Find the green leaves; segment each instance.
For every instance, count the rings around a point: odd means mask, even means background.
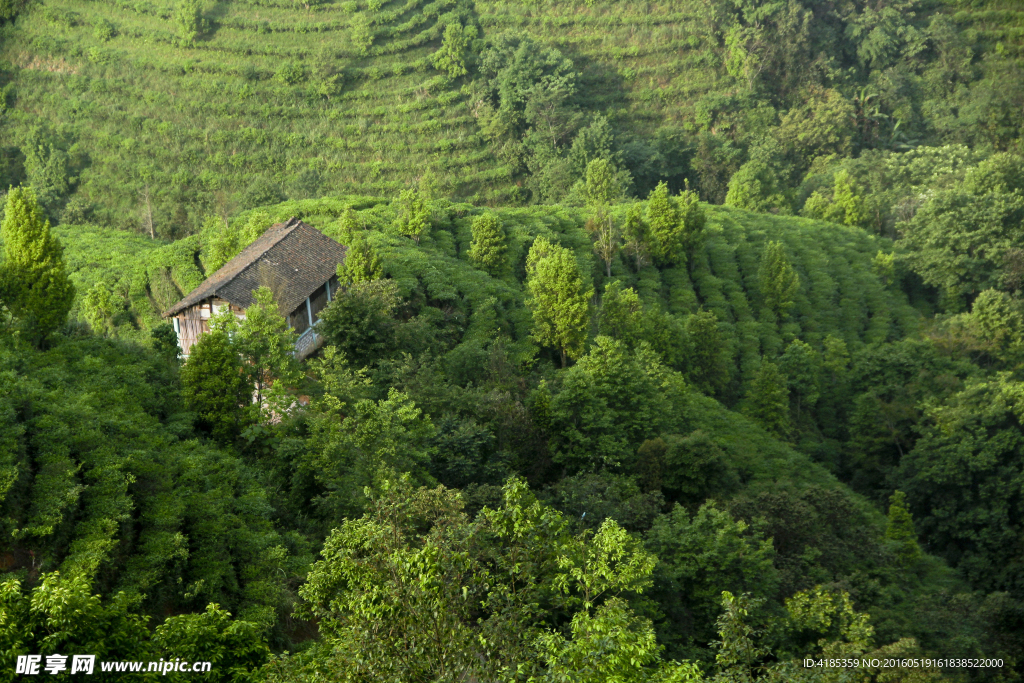
[[[776,315],[782,317],[793,305],[793,298],[800,286],[800,279],[790,262],[782,243],[778,241],[768,241],[765,246],[758,271],[758,282],[761,293],[764,298],[765,306]]]
[[[174,22],[180,42],[183,47],[191,47],[195,41],[206,29],[206,23],[203,17],[200,0],[180,0],[174,14]]]
[[[201,336],[190,350],[190,356],[181,371],[182,394],[187,409],[195,412],[198,426],[219,442],[230,443],[239,435],[249,418],[244,411],[251,403],[250,389],[244,379],[242,361],[226,330],[213,330]]]
[[[703,210],[699,205],[697,193],[687,190],[677,197],[671,197],[666,183],[662,182],[648,196],[647,222],[651,253],[658,265],[672,265],[689,257],[702,245],[706,218]],[[633,239],[637,244],[641,243],[639,235]]]
[[[590,317],[590,300],[593,295],[593,288],[585,288],[583,277],[575,256],[571,250],[551,243],[543,237],[538,237],[531,248],[527,260],[527,287],[530,296],[526,303],[532,310],[534,323],[532,336],[541,345],[553,346],[561,350],[563,368],[569,358],[578,358],[583,354]]]
[[[487,680],[561,681],[575,673],[573,680],[606,681],[611,674],[623,681],[691,680],[678,676],[695,673],[692,668],[662,664],[650,621],[635,616],[624,600],[609,596],[646,587],[656,559],[613,521],[606,521],[595,535],[570,536],[560,514],[538,503],[523,481],[514,477],[504,486],[502,506],[483,510],[474,522],[464,516],[460,494],[443,489],[413,489],[406,477],[384,483],[367,513],[358,520],[347,520],[331,534],[301,593],[311,614],[319,619],[326,647],[319,651],[320,661],[286,660],[284,678],[296,681],[324,667],[343,681],[371,675],[380,680],[425,680],[454,681],[474,677]],[[543,605],[553,601],[564,609],[580,608],[571,618],[571,639],[545,628]]]
[[[487,212],[475,218],[472,224],[472,240],[468,254],[469,259],[491,275],[497,277],[506,269],[508,264],[506,256],[508,239],[502,226],[500,218],[494,212]]]
[[[762,359],[760,367],[747,395],[746,414],[758,421],[764,428],[778,436],[784,438],[788,435],[790,426],[789,409],[789,392],[786,378],[775,363]]]
[[[17,187],[9,192],[0,234],[3,238],[5,259],[0,266],[0,301],[22,325],[28,338],[38,345],[64,324],[73,302],[75,290],[66,273],[62,244],[51,234],[49,222],[44,219],[32,189]]]
[[[898,225],[909,251],[904,259],[927,283],[940,289],[945,296],[947,308],[955,310],[962,307],[964,301],[989,288],[1008,290],[1017,287],[1011,255],[1024,248],[1024,239],[1019,228],[1024,218],[1024,193],[1019,186],[1019,180],[1006,180],[1007,175],[1014,175],[1003,166],[1015,168],[1018,174],[1024,163],[1018,156],[1010,159],[997,158],[974,169],[963,187],[939,192],[927,201],[910,220]]]
[[[436,69],[445,73],[452,79],[468,74],[467,63],[468,51],[472,40],[476,38],[477,32],[474,26],[465,27],[459,22],[448,23],[445,28],[440,48],[431,56],[431,60]]]

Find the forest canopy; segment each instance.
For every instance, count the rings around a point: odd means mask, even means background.
[[[17,680],[26,656],[96,655],[99,661],[206,660],[218,681],[565,681],[643,683],[786,681],[1018,681],[1024,673],[1024,78],[1024,11],[1012,0],[676,0],[655,4],[630,0],[366,0],[236,3],[0,1],[0,146],[3,194],[0,249],[0,681]],[[296,217],[348,248],[315,329],[324,346],[301,362],[274,287],[258,287],[243,319],[221,312],[185,358],[164,312],[277,224]],[[865,660],[857,669],[804,665],[805,660]]]

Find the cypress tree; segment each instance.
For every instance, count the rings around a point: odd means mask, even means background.
[[[687,256],[689,261],[692,261],[692,256],[703,244],[705,237],[706,214],[700,204],[698,193],[688,189],[679,195],[677,202],[681,231],[680,235],[682,247]]]
[[[507,242],[506,235],[500,220],[496,214],[489,212],[477,217],[472,224],[472,242],[468,253],[469,259],[486,272],[496,277],[505,269],[506,263]]]
[[[57,238],[51,234],[49,222],[44,219],[34,193],[31,189],[18,187],[11,190],[7,197],[6,214],[0,229],[4,242],[5,259],[0,277],[0,293],[12,315],[21,322],[29,338],[38,345],[50,334],[64,324],[74,299],[74,288],[67,276],[63,256],[63,247]]]
[[[785,437],[789,429],[789,395],[786,379],[776,364],[763,360],[748,393],[746,413],[761,423],[763,427],[779,436]]]
[[[701,310],[687,317],[684,327],[687,339],[686,362],[686,375],[700,391],[708,395],[714,395],[724,388],[729,379],[729,363],[719,328],[717,316],[713,311]]]
[[[793,298],[799,286],[799,278],[789,260],[780,241],[769,241],[766,245],[762,257],[758,273],[760,289],[765,301],[765,306],[779,316],[783,316],[793,304]]]
[[[918,544],[912,516],[907,506],[905,493],[897,490],[891,496],[885,535],[886,539],[892,544],[899,562],[904,568],[912,568],[923,554]]]
[[[350,238],[343,264],[339,266],[338,273],[340,281],[346,284],[365,282],[380,279],[383,275],[382,267],[380,259],[376,252],[367,240],[365,234],[357,233]]]
[[[671,197],[666,183],[662,182],[648,196],[647,221],[649,231],[651,252],[656,262],[663,265],[670,265],[676,262],[681,255],[683,249],[680,211],[675,198]]]

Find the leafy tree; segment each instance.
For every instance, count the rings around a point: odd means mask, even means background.
[[[329,344],[333,345],[358,366],[367,365],[390,353],[396,348],[395,331],[396,322],[392,315],[399,302],[396,284],[390,280],[370,280],[355,282],[345,289],[339,291],[332,301],[321,313],[318,328]]]
[[[670,194],[666,183],[662,182],[649,194],[647,209],[647,222],[650,239],[650,247],[652,255],[657,263],[671,265],[681,256],[683,246],[681,218],[678,203]]]
[[[972,320],[977,327],[978,335],[995,358],[1010,366],[1020,361],[1024,352],[1024,313],[1018,300],[1014,301],[1007,293],[989,289],[982,292],[973,303],[971,314]]]
[[[58,211],[64,204],[74,182],[70,172],[70,159],[59,137],[45,126],[35,126],[29,131],[21,148],[25,158],[24,165],[26,178],[40,207],[52,218],[56,217]]]
[[[296,334],[288,328],[284,317],[280,313],[272,291],[268,287],[262,286],[253,292],[253,302],[246,310],[244,319],[234,325],[235,317],[231,312],[225,312],[227,326],[233,329],[233,345],[242,358],[244,375],[253,393],[253,404],[261,419],[271,419],[275,414],[280,415],[292,400],[289,392],[302,375],[293,354]],[[218,323],[211,321],[211,327]]]
[[[912,516],[907,507],[905,492],[896,491],[891,495],[885,536],[886,540],[892,543],[901,566],[908,569],[914,568],[919,560],[923,558],[923,554],[918,544]]]
[[[763,629],[753,625],[764,621],[760,607],[764,601],[747,595],[736,596],[725,590],[722,595],[723,611],[717,621],[719,635],[716,674],[710,680],[716,683],[767,682],[797,681],[803,683],[824,683],[835,680],[835,674],[827,668],[805,667],[800,657],[835,659],[853,659],[882,662],[886,658],[921,658],[921,650],[913,638],[905,638],[878,648],[873,645],[875,631],[867,614],[855,612],[849,593],[830,591],[818,586],[813,589],[800,592],[785,601],[786,613],[780,623],[773,620]],[[889,679],[887,669],[867,667],[857,671],[867,681],[869,676],[902,683],[930,683],[944,680],[939,669],[928,667],[913,668],[895,672]],[[773,652],[766,642],[776,629],[785,629],[798,637],[790,654]]]
[[[8,195],[0,235],[3,239],[5,259],[0,268],[0,295],[4,296],[6,306],[14,317],[20,320],[29,338],[38,345],[64,324],[73,302],[75,290],[67,275],[61,242],[53,236],[31,189],[18,187],[11,190]]]
[[[789,391],[787,387],[787,379],[780,371],[776,364],[768,361],[762,360],[759,370],[750,386],[747,397],[746,413],[760,423],[767,430],[784,438],[788,433],[790,424],[789,417]]]
[[[791,203],[784,187],[779,180],[780,172],[762,159],[758,158],[746,162],[729,180],[725,204],[753,212],[787,214],[791,213]]]
[[[996,172],[992,165],[998,163],[1017,168],[1024,174],[1024,161],[1009,162],[996,160],[971,170],[962,187],[938,192],[925,203],[911,219],[898,226],[909,250],[904,260],[928,284],[939,288],[945,297],[947,307],[957,309],[987,288],[1005,289],[1010,270],[1006,255],[1024,247],[1024,240],[1018,228],[1024,218],[1024,189],[1014,185],[1015,181],[1000,180],[1008,174]]]
[[[86,294],[82,301],[82,307],[85,318],[94,332],[102,334],[112,332],[116,325],[114,318],[125,310],[124,300],[111,291],[107,283],[99,280]]]
[[[450,78],[456,78],[467,74],[467,53],[472,40],[476,38],[476,30],[474,26],[464,27],[460,22],[452,22],[445,27],[441,46],[431,57],[434,67],[440,71],[447,73]]]
[[[339,280],[347,284],[365,283],[381,279],[383,276],[381,259],[367,238],[366,234],[352,233],[348,241],[344,262],[338,268]]]
[[[302,467],[314,476],[321,484],[322,495],[315,501],[320,516],[329,521],[363,510],[367,502],[364,495],[366,488],[377,489],[397,471],[409,473],[418,484],[434,483],[426,471],[433,454],[431,444],[436,432],[433,423],[408,396],[391,387],[385,399],[377,401],[366,398],[357,400],[351,405],[344,401],[344,396],[326,394],[311,405],[310,436]]]
[[[923,542],[949,561],[977,588],[983,590],[1006,590],[1017,596],[1024,595],[1020,574],[1016,569],[1022,560],[1018,540],[1022,522],[1014,512],[1022,503],[1020,482],[1024,481],[1024,431],[1020,406],[1024,391],[1021,384],[1004,376],[994,380],[975,380],[941,403],[933,403],[926,411],[920,437],[910,452],[905,455],[894,478],[900,490],[906,492],[907,507],[913,514]]]
[[[613,184],[613,192],[606,201],[615,199],[628,188],[628,170],[615,168],[619,161],[619,155],[614,150],[615,136],[608,118],[597,114],[590,125],[579,130],[574,137],[567,158],[572,174],[585,180],[587,167],[593,160],[604,160],[609,163]]]
[[[848,170],[842,169],[835,174],[831,199],[818,191],[813,192],[806,201],[802,212],[804,216],[857,227],[867,227],[868,219],[865,205],[865,201]]]
[[[206,30],[205,21],[202,14],[202,8],[200,0],[180,0],[174,14],[174,20],[180,42],[182,46],[188,47],[193,45],[197,37]]]
[[[555,347],[560,350],[563,368],[569,358],[578,358],[583,353],[590,319],[590,300],[593,295],[593,288],[585,289],[584,280],[575,256],[571,250],[551,243],[546,238],[538,237],[530,249],[527,260],[527,287],[529,294],[528,304],[533,313],[533,337],[538,343]]]
[[[819,354],[808,344],[796,338],[787,348],[779,360],[779,368],[787,378],[795,419],[799,421],[803,410],[813,408],[820,397],[820,384],[821,362]]]
[[[13,21],[24,7],[27,3],[26,0],[3,0],[0,4],[0,20],[5,23]]]
[[[795,151],[799,156],[804,168],[810,165],[816,158],[834,155],[847,158],[852,154],[855,137],[856,112],[853,103],[835,89],[810,88],[804,97],[782,117],[777,134],[784,146]]]
[[[623,249],[628,253],[632,253],[635,260],[637,272],[647,263],[650,256],[651,247],[649,230],[644,218],[642,205],[638,202],[630,205],[627,211],[625,222],[623,228],[623,236],[624,240]]]
[[[108,41],[114,37],[117,33],[116,28],[113,23],[106,19],[100,18],[94,25],[93,36],[97,39],[104,42]]]
[[[412,239],[418,244],[423,237],[429,235],[431,224],[431,213],[428,205],[419,192],[415,189],[401,191],[397,204],[397,215],[396,224],[400,233]]]
[[[373,27],[372,19],[367,12],[358,12],[353,18],[350,28],[349,35],[349,40],[357,55],[362,56],[367,56],[371,48],[376,37]]]
[[[659,645],[653,628],[648,620],[634,615],[624,600],[615,598],[598,607],[592,615],[589,611],[578,611],[572,619],[569,639],[557,631],[545,633],[537,639],[539,659],[547,666],[544,675],[530,678],[537,683],[571,680],[583,683],[599,683],[612,680],[628,683],[696,683],[702,679],[698,668],[694,663],[664,662],[659,656],[663,646]]]
[[[243,372],[242,363],[226,329],[215,329],[201,336],[191,348],[189,357],[181,372],[182,393],[186,408],[196,414],[197,424],[219,442],[232,442],[247,422],[245,411],[251,400]]]
[[[507,236],[498,215],[492,212],[487,212],[477,217],[472,224],[472,240],[468,254],[470,260],[477,264],[493,276],[498,276],[508,267],[507,256]]]
[[[728,382],[730,373],[729,358],[723,343],[717,316],[713,311],[700,310],[686,318],[684,325],[686,336],[685,370],[687,378],[701,391],[709,395],[715,395],[723,389]]]
[[[626,590],[643,591],[655,559],[613,522],[607,522],[596,532],[571,536],[560,513],[539,504],[520,479],[511,479],[504,487],[502,504],[496,509],[485,508],[474,521],[465,515],[460,494],[443,488],[413,490],[405,478],[385,483],[362,518],[345,520],[326,540],[321,561],[314,564],[307,583],[300,589],[307,613],[319,619],[325,647],[314,646],[315,658],[286,658],[270,669],[271,680],[305,680],[324,675],[345,681],[368,675],[405,680],[459,680],[470,677],[497,681],[518,674],[532,680],[607,680],[599,675],[613,672],[625,681],[681,681],[692,669],[660,663],[649,621],[636,617],[616,595]],[[576,625],[571,639],[547,629],[540,603],[560,605]],[[614,638],[613,644],[598,635],[604,633]]]
[[[255,680],[255,673],[267,659],[269,652],[261,626],[245,620],[233,620],[229,613],[210,603],[204,613],[171,616],[151,633],[147,625],[148,618],[133,612],[138,600],[121,591],[107,600],[91,592],[88,578],[52,572],[44,575],[30,592],[24,591],[21,580],[11,578],[0,584],[0,605],[5,618],[0,635],[0,663],[13,675],[16,657],[23,654],[65,654],[67,671],[72,671],[72,655],[89,653],[96,656],[93,670],[87,674],[101,681],[117,679],[101,671],[100,661],[154,660],[169,653],[186,661],[210,661],[215,665],[205,676],[218,683]]]
[[[607,282],[605,286],[605,291],[602,297],[598,325],[599,333],[625,342],[634,346],[641,338],[643,321],[642,319],[643,307],[635,290],[631,288],[623,288],[621,282],[617,280]]]
[[[778,316],[784,316],[793,303],[793,297],[799,289],[800,280],[795,270],[792,266],[781,242],[777,241],[768,241],[764,247],[758,272],[758,279],[760,291],[764,299],[766,308]]]
[[[662,478],[664,494],[668,500],[688,504],[692,502],[701,501],[713,496],[722,496],[736,487],[735,472],[726,454],[709,433],[703,430],[696,430],[686,436],[667,434],[650,442],[645,442],[644,446],[659,448],[663,451],[664,471]]]
[[[613,166],[605,159],[596,159],[587,164],[586,173],[585,191],[590,214],[586,226],[594,241],[594,250],[605,263],[607,276],[611,277],[611,265],[620,247],[619,232],[610,210],[610,203],[622,193],[613,174]]]
[[[894,253],[886,253],[879,249],[872,261],[872,270],[886,286],[891,285],[896,282],[896,257]]]
[[[625,343],[600,335],[595,341],[595,346],[565,375],[561,391],[553,397],[551,404],[555,457],[576,470],[597,470],[603,467],[615,467],[629,462],[641,444],[656,434],[664,418],[665,398],[657,381],[660,364],[650,349],[631,355]]]
[[[680,239],[683,251],[692,263],[692,257],[703,245],[705,237],[706,214],[700,204],[697,192],[688,189],[679,194],[677,204],[682,232]]]
[[[237,254],[240,249],[238,233],[230,229],[224,220],[215,215],[206,216],[200,229],[201,258],[205,272],[210,276]]]
[[[505,33],[495,36],[481,55],[478,67],[480,80],[473,86],[479,102],[477,116],[486,135],[496,141],[519,141],[531,126],[537,139],[531,146],[542,142],[553,148],[561,146],[576,127],[579,117],[572,104],[578,76],[571,61],[556,49],[542,47],[527,36]]]
[[[864,200],[848,171],[842,170],[836,174],[834,182],[833,199],[834,206],[842,215],[842,222],[847,225],[859,227],[866,227],[868,220]]]
[[[132,612],[134,602],[130,596],[122,592],[105,602],[90,590],[90,577],[61,575],[58,571],[41,575],[39,582],[29,590],[20,579],[10,576],[0,583],[0,662],[4,672],[4,681],[13,681],[18,677],[14,674],[17,656],[28,654],[95,654],[98,661],[116,659],[151,659],[156,651],[149,641],[146,618]],[[93,674],[100,680],[107,680],[96,665]],[[71,670],[71,660],[69,656],[66,669]]]
[[[736,520],[712,503],[704,503],[694,515],[678,504],[657,519],[645,536],[646,548],[659,557],[653,592],[668,617],[663,627],[669,629],[673,653],[691,659],[707,659],[714,636],[714,622],[720,608],[720,597],[723,591],[750,593],[757,595],[773,595],[777,589],[778,574],[773,564],[775,554],[771,541],[741,520]]]

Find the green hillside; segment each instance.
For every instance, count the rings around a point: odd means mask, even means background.
[[[0,683],[59,667],[62,654],[97,653],[97,681],[123,679],[109,662],[162,662],[138,680],[155,680],[184,662],[212,662],[203,680],[237,683],[500,681],[504,683],[1014,683],[1024,677],[1024,8],[1017,0],[329,0],[0,0],[0,361]],[[296,216],[348,248],[315,328],[324,345],[302,362],[293,355],[296,336],[277,307],[278,277],[256,291],[243,319],[223,311],[184,357],[164,312],[274,225]]]
[[[911,144],[960,142],[1005,148],[1019,133],[1020,9],[1012,2],[932,4],[907,0],[896,18],[831,2],[773,10],[757,22],[730,5],[678,0],[671,2],[472,2],[468,0],[275,3],[80,2],[54,0],[29,6],[3,30],[5,183],[16,184],[29,177],[53,217],[73,223],[91,218],[105,224],[177,237],[195,231],[207,214],[225,216],[267,202],[344,193],[384,195],[424,182],[437,194],[491,205],[564,197],[593,155],[609,155],[633,176],[635,192],[643,197],[662,178],[676,188],[688,177],[707,201],[722,202],[730,176],[770,137],[781,141],[790,161],[782,172],[795,185],[815,157]],[[549,46],[569,60],[556,87],[540,64],[494,62],[502,36],[537,42],[528,59],[550,59]],[[455,71],[442,72],[434,65],[447,26],[459,26],[454,39]],[[550,100],[544,115],[522,109],[543,91]],[[519,69],[528,74],[512,92],[497,85]],[[831,137],[812,128],[816,119],[841,127]],[[503,129],[506,106],[519,111],[520,122]],[[545,125],[558,130],[548,142],[535,136]],[[871,32],[872,22],[882,22],[870,42],[857,31]],[[499,123],[487,112],[497,106]]]
[[[873,271],[875,254],[892,251],[892,242],[869,235],[860,229],[800,218],[767,216],[723,207],[708,206],[708,240],[692,265],[661,269],[650,266],[634,273],[622,259],[613,267],[613,278],[637,289],[642,300],[679,319],[703,309],[714,311],[724,332],[727,353],[736,368],[734,395],[741,396],[764,356],[775,357],[796,337],[819,347],[829,334],[842,338],[852,352],[867,344],[899,340],[917,331],[921,318],[897,284],[886,286]],[[401,283],[405,296],[413,294],[461,308],[475,345],[490,339],[506,323],[517,331],[514,339],[525,340],[523,283],[511,282],[501,304],[509,320],[493,319],[493,311],[478,309],[480,299],[494,295],[480,284],[480,274],[467,259],[471,238],[470,225],[481,210],[468,205],[435,204],[439,226],[424,243],[428,257],[393,232],[394,206],[367,198],[350,197],[290,202],[239,215],[230,229],[241,233],[252,220],[261,221],[260,230],[296,215],[344,243],[348,237],[339,218],[349,206],[368,207],[355,212],[384,259],[384,272]],[[86,226],[65,226],[57,231],[66,245],[69,268],[81,297],[99,282],[122,297],[126,314],[118,319],[120,333],[132,336],[135,328],[144,332],[159,321],[159,314],[196,287],[205,275],[198,267],[206,260],[202,235],[159,247],[150,240],[109,229]],[[540,234],[574,249],[600,292],[607,279],[591,253],[583,209],[541,208],[496,210],[510,235],[510,257],[522,271],[530,243]],[[792,315],[782,323],[764,307],[756,275],[765,242],[782,240],[801,279]],[[131,271],[121,266],[127,253],[133,254]],[[477,315],[491,318],[486,328],[474,320]],[[446,273],[440,282],[429,271]]]

